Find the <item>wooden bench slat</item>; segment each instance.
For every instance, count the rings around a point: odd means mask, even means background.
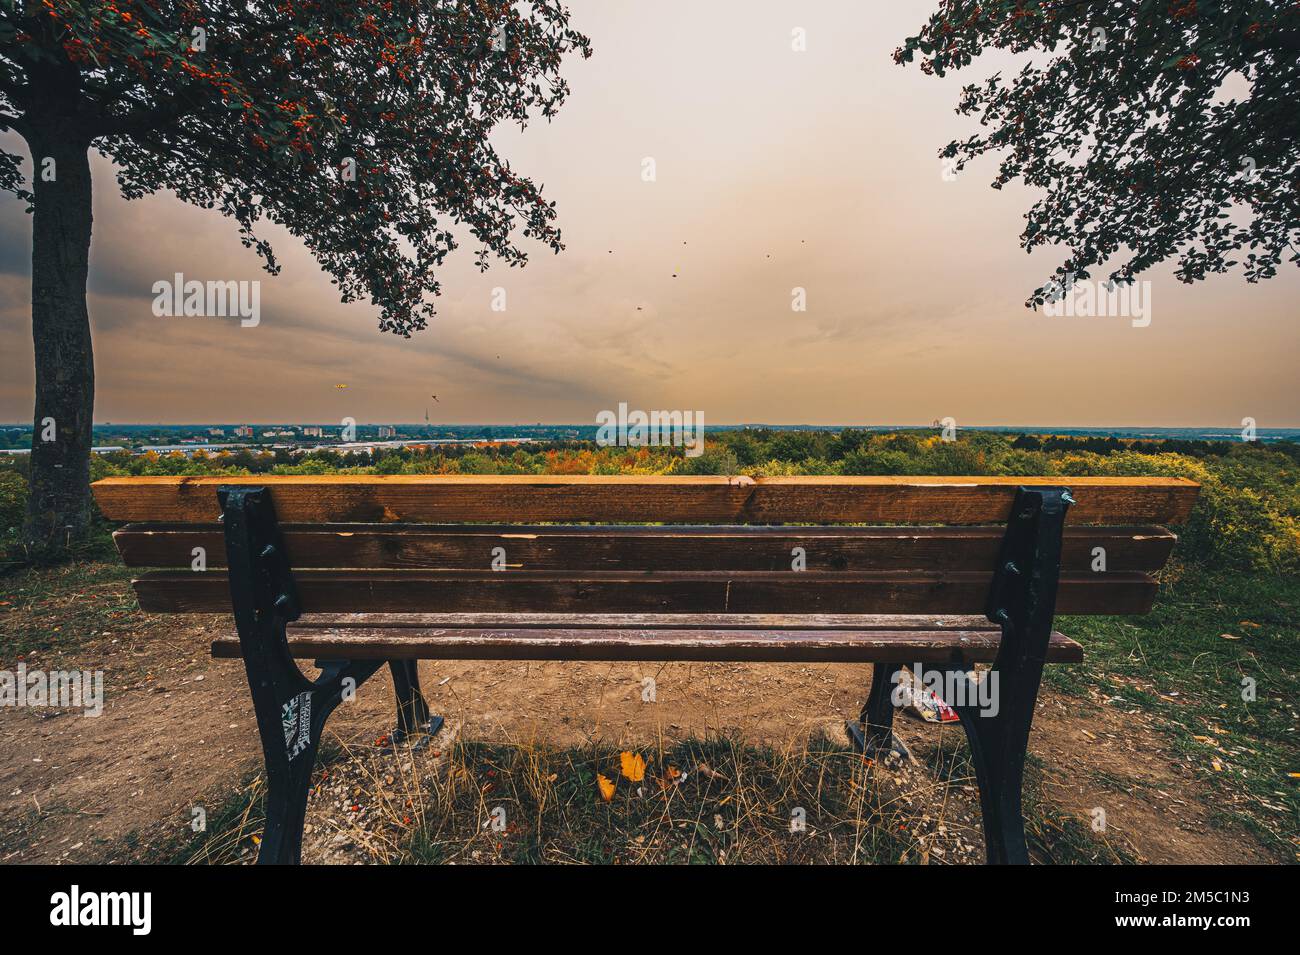
[[[975,613],[984,609],[992,573],[910,574],[832,574],[788,571],[722,574],[699,572],[558,574],[546,572],[306,571],[295,574],[304,612],[393,611],[530,611],[778,613],[783,612],[861,613]],[[1062,576],[1056,609],[1058,613],[1129,614],[1149,611],[1157,583],[1145,574],[1104,574]],[[154,612],[229,612],[230,604],[227,576],[220,572],[157,571],[133,581],[142,610]]]
[[[656,629],[536,629],[296,628],[289,633],[289,649],[296,658],[637,661],[802,662],[844,663],[851,662],[955,663],[992,661],[1002,636],[995,630],[867,630],[863,631]],[[1078,662],[1084,658],[1080,645],[1061,634],[1053,633],[1047,651],[1048,662]],[[238,659],[241,655],[238,638],[233,635],[213,641],[212,656]]]
[[[270,486],[280,521],[299,523],[358,522],[498,522],[815,523],[910,523],[977,524],[1006,522],[1017,486],[1069,486],[1077,503],[1068,510],[1068,521],[1081,524],[1184,523],[1200,488],[1191,480],[1161,477],[771,477],[765,478],[692,476],[376,475],[278,476],[258,475],[241,477],[114,477],[95,482],[92,488],[100,508],[110,521],[214,522],[219,517],[216,489],[225,483]]]
[[[516,570],[697,570],[741,571],[790,569],[793,547],[805,548],[808,571],[983,570],[994,566],[1005,534],[1005,527],[900,527],[646,526],[285,524],[282,529],[290,565],[297,568],[488,570],[494,548],[504,548],[508,568]],[[1163,527],[1074,527],[1067,529],[1062,552],[1062,571],[1090,571],[1095,547],[1105,548],[1108,570],[1150,572],[1162,568],[1178,538]],[[113,536],[127,567],[189,567],[196,547],[204,548],[208,567],[225,567],[225,537],[219,524],[128,524]]]
[[[1000,630],[983,615],[897,614],[825,614],[609,613],[566,613],[544,612],[491,613],[483,612],[436,613],[307,613],[288,625],[289,629],[380,629],[384,628],[463,629],[671,629],[892,630]]]

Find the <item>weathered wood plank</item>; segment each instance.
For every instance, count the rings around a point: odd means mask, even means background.
[[[280,521],[302,523],[339,522],[504,522],[813,523],[916,523],[973,524],[1006,522],[1017,486],[1070,486],[1077,503],[1069,510],[1068,521],[1082,524],[1183,523],[1200,488],[1187,479],[1154,477],[749,477],[392,475],[105,478],[91,486],[104,516],[113,521],[212,522],[218,519],[216,489],[225,483],[270,486]]]
[[[752,496],[744,514],[747,523],[805,521],[815,523],[938,523],[954,525],[1007,522],[1015,489],[1021,486],[1062,486],[1070,488],[1076,503],[1069,508],[1067,519],[1071,524],[1178,524],[1186,522],[1200,488],[1194,482],[1179,478],[1121,477],[779,477],[759,479],[761,492]]]
[[[973,613],[982,611],[992,578],[990,573],[913,574],[832,574],[794,571],[733,574],[686,572],[632,574],[608,573],[381,571],[307,571],[295,574],[303,608],[307,612],[406,611],[534,611],[774,613]],[[1148,612],[1156,591],[1156,582],[1145,574],[1064,575],[1058,594],[1058,613],[1115,614]],[[220,572],[157,571],[133,581],[142,610],[156,612],[229,612],[227,575]]]
[[[609,629],[494,629],[329,628],[292,630],[288,644],[293,655],[300,658],[632,661],[839,662],[967,663],[992,661],[1000,642],[1000,632],[988,630],[888,631]],[[1053,633],[1048,649],[1048,662],[1078,662],[1084,658],[1080,645],[1059,633]],[[240,657],[239,639],[233,635],[214,640],[211,651],[215,657]]]
[[[564,613],[530,612],[506,613],[463,612],[459,613],[309,613],[288,624],[289,628],[334,629],[360,628],[485,629],[701,629],[706,630],[739,629],[892,630],[1001,630],[983,615],[895,614],[827,614],[605,613]]]
[[[282,525],[290,565],[296,568],[337,568],[489,570],[496,547],[504,550],[507,568],[514,570],[696,570],[742,571],[791,569],[793,548],[803,548],[809,571],[983,570],[994,566],[1006,530],[1002,527],[917,527],[627,526],[335,524],[331,525]],[[1090,571],[1097,546],[1105,549],[1107,571],[1151,572],[1164,566],[1177,537],[1161,527],[1074,527],[1067,528],[1062,553],[1063,571]],[[128,524],[113,536],[127,567],[190,567],[195,547],[204,549],[208,568],[225,566],[224,536],[220,524]]]

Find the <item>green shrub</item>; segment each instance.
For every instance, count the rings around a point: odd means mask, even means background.
[[[840,473],[848,475],[895,475],[918,474],[919,462],[912,456],[902,451],[894,450],[866,450],[860,449],[851,452],[844,457]]]
[[[740,473],[741,466],[735,454],[728,448],[711,448],[696,457],[683,457],[681,464],[675,469],[675,473],[686,475],[735,475]]]

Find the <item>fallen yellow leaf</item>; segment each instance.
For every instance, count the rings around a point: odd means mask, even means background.
[[[621,769],[622,775],[634,783],[641,782],[644,778],[646,766],[644,759],[639,755],[625,750],[621,755]]]
[[[602,774],[597,774],[598,787],[602,800],[606,802],[610,802],[614,794],[616,786],[615,782]]]

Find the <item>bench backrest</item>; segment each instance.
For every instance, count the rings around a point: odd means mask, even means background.
[[[1068,486],[1076,502],[1068,510],[1056,610],[1076,614],[1145,613],[1157,588],[1152,573],[1163,567],[1177,538],[1161,525],[1185,523],[1200,488],[1186,479],[1139,477],[881,477],[403,476],[111,477],[95,483],[93,492],[107,519],[131,522],[113,536],[127,566],[177,569],[147,573],[133,582],[142,608],[153,612],[230,612],[218,487],[244,484],[269,488],[305,612],[875,613],[965,614],[982,612],[1017,487]],[[198,547],[207,571],[193,571]]]

